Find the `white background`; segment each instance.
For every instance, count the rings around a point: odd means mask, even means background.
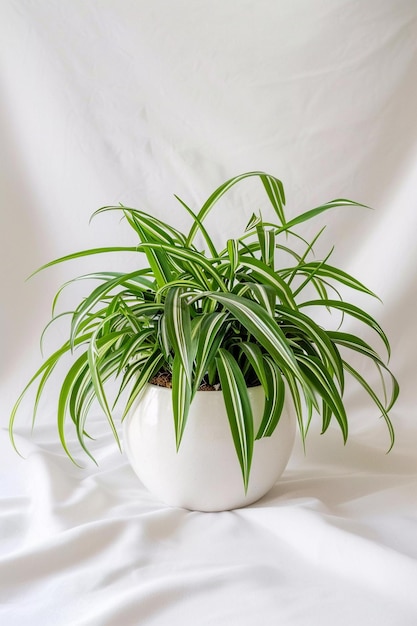
[[[6,624],[273,624],[272,615],[287,620],[282,623],[331,625],[336,615],[340,624],[416,624],[416,599],[405,593],[411,574],[416,578],[417,2],[415,0],[3,0],[0,5],[1,207],[0,209],[1,315],[0,407],[5,560],[0,562],[0,575],[16,572],[12,590],[6,585],[5,598],[17,598],[13,607],[5,600]],[[122,202],[144,209],[180,228],[190,222],[172,195],[176,193],[196,210],[219,184],[242,171],[264,170],[283,180],[289,217],[336,197],[349,197],[375,209],[339,209],[317,220],[307,235],[328,224],[322,239],[324,253],[336,243],[333,262],[359,278],[381,297],[383,304],[358,298],[388,333],[392,345],[391,365],[401,384],[401,396],[392,414],[398,443],[389,457],[385,456],[388,438],[381,421],[352,393],[346,397],[352,414],[351,445],[343,449],[337,431],[321,439],[313,431],[306,457],[299,453],[283,482],[289,489],[264,509],[259,505],[236,518],[218,517],[214,540],[219,547],[219,560],[211,560],[196,539],[207,530],[207,517],[154,508],[114,450],[103,423],[103,476],[75,471],[61,455],[53,427],[56,389],[52,388],[43,405],[37,443],[23,440],[31,417],[23,411],[22,440],[26,441],[29,460],[22,461],[10,449],[5,430],[11,405],[40,360],[39,335],[50,316],[51,299],[62,282],[85,271],[131,266],[132,258],[91,259],[55,267],[25,282],[26,277],[50,259],[96,245],[132,245],[132,236],[115,216],[88,218],[100,206]],[[162,560],[157,542],[153,553],[146,540],[128,567],[127,537],[119,555],[125,592],[133,591],[127,571],[141,572],[140,565],[146,547],[150,574],[139,579],[139,596],[118,600],[115,558],[100,550],[80,567],[83,525],[99,524],[103,518],[129,518],[131,497],[137,502],[133,517],[154,514],[156,527],[165,528],[166,556]],[[210,221],[217,241],[240,233],[253,211],[265,205],[259,186],[244,182]],[[235,579],[227,568],[238,552],[256,571],[284,542],[288,568],[279,570],[276,586],[260,585],[265,572],[249,579],[237,568]],[[201,580],[201,597],[164,594],[153,612],[142,608],[158,596],[163,573],[169,591],[174,564],[183,548],[190,569],[178,567],[187,582]],[[79,531],[70,562],[56,561],[37,583],[26,567],[34,551],[51,559],[62,553],[60,534]],[[323,509],[339,519],[339,534],[315,531],[323,523]],[[88,611],[75,581],[79,567],[84,571]],[[109,502],[87,509],[105,483]],[[262,607],[259,621],[244,595],[252,593]],[[51,489],[51,453],[62,471]],[[39,467],[38,503],[28,479]],[[116,467],[129,489],[112,480],[107,467]],[[74,498],[81,503],[71,517],[60,515]],[[106,583],[90,574],[96,567],[108,569]],[[85,480],[99,481],[84,503]],[[63,336],[60,328],[50,333],[47,349]],[[242,543],[230,549],[230,533],[242,533]],[[103,590],[108,588],[108,613],[101,613]],[[282,525],[275,525],[274,510],[285,510]],[[353,483],[331,479],[346,470]],[[310,620],[320,598],[320,621]],[[224,585],[217,588],[214,573],[220,571]],[[63,297],[62,310],[71,302],[70,293]],[[359,577],[355,573],[355,562],[363,559]],[[297,536],[287,534],[300,521]],[[341,587],[352,600],[346,605]]]

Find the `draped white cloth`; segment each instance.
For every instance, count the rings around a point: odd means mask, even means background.
[[[108,626],[223,625],[352,626],[414,626],[417,622],[417,557],[416,294],[417,54],[417,5],[415,0],[334,0],[255,1],[74,0],[70,2],[6,0],[0,3],[1,205],[0,214],[1,295],[0,432],[0,622],[9,626]],[[376,291],[385,304],[353,294],[352,301],[369,309],[386,331],[393,345],[390,364],[401,384],[401,396],[392,413],[397,442],[388,456],[389,437],[377,412],[356,389],[347,389],[346,402],[351,421],[349,442],[344,448],[337,425],[320,437],[318,422],[313,424],[305,455],[298,440],[286,473],[267,496],[249,508],[220,513],[199,513],[163,506],[144,489],[119,451],[100,412],[93,408],[91,424],[98,467],[77,455],[84,468],[73,466],[59,444],[55,421],[59,377],[53,380],[42,403],[34,436],[30,436],[31,401],[24,403],[17,419],[16,443],[25,460],[13,451],[7,435],[8,412],[40,359],[37,339],[49,318],[51,299],[61,283],[83,272],[132,266],[132,257],[92,258],[52,269],[24,282],[29,273],[53,258],[87,247],[131,244],[130,236],[113,216],[98,218],[88,227],[89,215],[100,206],[120,202],[143,208],[181,228],[190,222],[172,195],[176,193],[197,210],[214,188],[232,175],[262,169],[281,178],[286,188],[288,217],[336,197],[349,197],[375,209],[338,209],[304,231],[310,237],[326,224],[317,253],[325,255],[335,242],[334,262]],[[246,183],[208,221],[218,242],[241,233],[253,211],[266,206],[258,185]],[[65,312],[84,289],[76,285],[63,294],[58,310]],[[66,332],[60,324],[45,337],[45,353],[49,353]],[[360,330],[353,320],[349,330]]]

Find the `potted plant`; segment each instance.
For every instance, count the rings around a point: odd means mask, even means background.
[[[330,254],[318,261],[312,250],[323,229],[309,242],[297,233],[297,226],[324,212],[340,206],[365,206],[346,199],[334,200],[287,220],[284,213],[285,198],[282,183],[272,175],[255,171],[232,178],[215,190],[196,214],[178,198],[193,222],[187,234],[145,212],[123,206],[102,207],[94,215],[109,211],[120,212],[137,237],[134,246],[89,249],[54,260],[41,268],[92,254],[126,251],[146,257],[146,266],[127,273],[102,271],[81,277],[94,280],[93,290],[72,310],[68,340],[43,362],[16,402],[9,421],[12,441],[16,412],[28,389],[37,384],[33,418],[49,377],[64,355],[73,354],[73,360],[61,385],[57,409],[58,434],[64,450],[75,463],[65,432],[69,416],[82,449],[90,456],[86,426],[88,411],[97,399],[118,444],[119,439],[113,415],[114,406],[122,402],[125,445],[133,467],[150,489],[169,503],[205,511],[240,507],[262,496],[273,485],[289,459],[296,421],[304,442],[313,414],[320,415],[323,434],[333,418],[339,424],[344,442],[348,436],[348,421],[343,400],[346,373],[364,388],[386,422],[392,447],[395,434],[388,414],[400,391],[397,381],[375,349],[362,338],[340,329],[346,316],[353,317],[376,334],[390,357],[390,344],[383,330],[367,312],[342,298],[340,291],[352,290],[375,296],[364,284],[329,263]],[[247,177],[258,177],[275,214],[275,222],[265,221],[261,214],[253,214],[242,236],[226,241],[222,250],[217,249],[203,222],[223,194]],[[378,394],[348,356],[357,354],[371,361],[382,377],[382,392]],[[325,328],[315,320],[318,311],[341,318],[341,325],[335,330]],[[117,392],[110,402],[108,383],[117,380]],[[204,244],[203,251],[194,243],[198,232]]]

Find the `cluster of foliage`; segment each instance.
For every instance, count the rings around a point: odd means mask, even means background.
[[[375,349],[359,337],[341,330],[327,330],[318,325],[306,312],[320,307],[352,317],[374,330],[385,346],[389,358],[390,346],[384,331],[367,312],[341,298],[337,285],[375,296],[368,288],[348,274],[329,264],[329,255],[323,260],[314,260],[313,247],[322,230],[309,243],[296,232],[296,226],[338,206],[364,206],[346,199],[337,199],[287,220],[284,213],[285,198],[282,182],[265,172],[249,172],[227,181],[210,196],[197,214],[178,198],[192,218],[192,227],[187,234],[143,211],[122,206],[100,208],[94,215],[109,211],[120,211],[138,238],[138,244],[133,247],[120,246],[85,250],[52,261],[41,268],[88,255],[124,251],[146,255],[147,267],[127,273],[113,272],[92,273],[78,278],[94,279],[96,285],[71,313],[69,339],[46,360],[30,381],[15,405],[10,422],[11,437],[18,406],[29,388],[37,381],[34,416],[46,383],[55,367],[65,354],[74,352],[74,359],[62,383],[57,410],[58,431],[63,448],[74,461],[65,436],[66,417],[71,417],[82,448],[91,456],[86,443],[86,419],[92,403],[97,398],[118,441],[113,412],[105,389],[108,379],[120,381],[116,401],[123,397],[123,417],[131,410],[142,389],[159,372],[169,372],[172,378],[172,396],[177,448],[183,434],[190,405],[202,382],[221,388],[244,483],[247,488],[255,439],[271,435],[281,417],[285,392],[291,396],[303,441],[314,411],[321,415],[322,431],[326,431],[332,418],[337,420],[345,441],[348,435],[348,422],[343,401],[346,372],[365,389],[385,420],[393,443],[394,433],[388,414],[398,395],[397,381]],[[224,249],[218,250],[202,222],[221,197],[236,184],[248,177],[259,177],[276,217],[276,223],[264,221],[260,215],[253,215],[241,237],[227,240]],[[382,392],[378,395],[343,353],[367,356],[381,374]],[[262,384],[266,397],[263,417],[259,429],[255,432],[247,387]],[[199,250],[194,242],[198,231],[205,242],[205,250]],[[284,266],[276,267],[276,249],[286,261]]]

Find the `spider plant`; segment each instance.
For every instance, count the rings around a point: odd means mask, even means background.
[[[113,415],[114,407],[122,402],[122,420],[132,407],[145,385],[161,372],[168,373],[172,384],[172,400],[177,449],[181,442],[191,402],[203,382],[222,391],[236,451],[246,489],[249,479],[254,440],[271,435],[281,416],[285,394],[290,394],[304,442],[313,413],[320,415],[324,434],[333,418],[337,421],[345,442],[348,436],[348,421],[343,400],[346,373],[363,387],[386,422],[392,447],[395,434],[388,414],[399,393],[398,383],[377,351],[360,337],[342,330],[344,318],[349,315],[373,330],[384,346],[389,359],[390,344],[382,328],[367,312],[342,298],[339,292],[352,290],[375,296],[367,287],[353,277],[329,263],[329,255],[320,261],[314,257],[313,247],[323,229],[309,242],[297,233],[297,226],[339,206],[360,207],[365,206],[347,199],[337,199],[287,220],[284,213],[285,197],[282,182],[270,174],[254,171],[232,178],[215,190],[196,214],[177,197],[192,219],[191,230],[186,234],[144,211],[120,205],[100,208],[93,216],[109,211],[119,212],[134,232],[136,245],[89,249],[59,258],[46,264],[38,271],[66,261],[89,255],[124,251],[146,256],[146,267],[126,273],[110,272],[91,273],[74,279],[93,279],[93,289],[72,312],[68,339],[38,369],[15,404],[10,419],[10,435],[12,439],[16,412],[28,389],[36,384],[33,421],[46,384],[58,362],[69,352],[74,359],[62,381],[57,408],[57,426],[62,447],[75,463],[65,435],[67,417],[71,419],[81,446],[88,455],[86,420],[93,401],[97,399],[119,444]],[[225,241],[223,249],[217,249],[203,222],[221,197],[247,177],[258,177],[275,215],[274,222],[265,221],[260,214],[253,214],[242,236]],[[265,394],[264,412],[259,429],[255,431],[247,387],[261,385]],[[379,372],[382,382],[378,393],[352,363],[350,356],[366,357]],[[325,330],[307,312],[321,309],[336,313],[342,319],[338,330]],[[118,383],[114,404],[109,398],[108,385],[110,380]],[[62,287],[54,299],[52,321],[61,316],[55,312]],[[203,251],[194,243],[198,232],[204,244]],[[277,251],[283,261],[276,263]]]

